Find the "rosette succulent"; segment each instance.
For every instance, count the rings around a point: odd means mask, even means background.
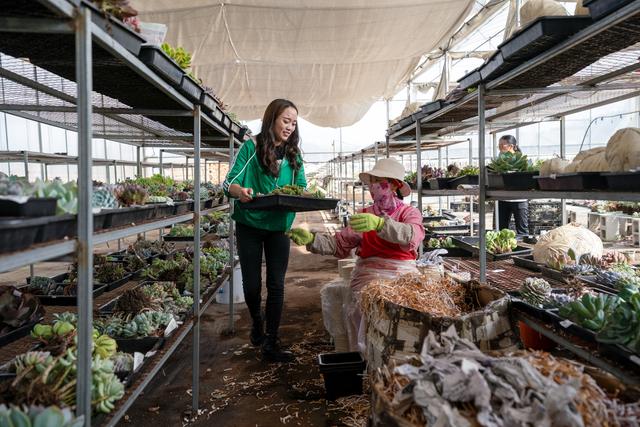
[[[535,306],[540,307],[544,306],[548,302],[551,295],[551,286],[546,280],[539,278],[526,278],[520,289],[520,295],[523,300],[528,303]]]
[[[109,209],[114,209],[118,207],[118,202],[113,192],[109,189],[105,187],[99,188],[94,188],[92,195],[92,208]]]
[[[125,181],[117,186],[115,192],[117,198],[120,204],[124,206],[142,205],[146,202],[148,195],[147,190],[143,187],[130,181]]]

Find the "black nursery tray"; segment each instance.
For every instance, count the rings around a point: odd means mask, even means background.
[[[178,202],[174,202],[174,214],[177,215],[181,215],[193,210],[194,202],[192,201],[176,201]]]
[[[33,217],[52,216],[56,214],[57,198],[29,198],[23,203],[19,203],[13,200],[5,199],[0,199],[0,217]]]
[[[527,256],[516,256],[512,257],[513,261],[515,265],[535,272],[540,272],[542,266],[538,263],[533,260],[533,255],[529,255]]]
[[[494,254],[487,251],[486,256],[488,261],[494,261],[505,260],[517,256],[526,256],[532,254],[533,248],[518,246],[511,252],[503,254]],[[462,237],[454,237],[453,239],[456,243],[457,246],[468,250],[475,256],[479,256],[479,237],[469,237],[466,236]]]
[[[93,23],[106,32],[116,41],[119,43],[135,56],[139,55],[142,46],[147,41],[120,21],[109,14],[101,10],[89,1],[84,1],[84,4],[89,6],[92,10],[91,19]]]
[[[77,305],[77,295],[70,296],[64,295],[34,295],[37,296],[41,303],[46,306],[73,306]],[[93,293],[94,298],[103,294],[107,290],[107,285],[99,284],[94,286]]]
[[[133,223],[140,223],[152,219],[155,213],[156,207],[155,205],[147,205],[143,206],[135,206],[123,208],[105,210],[106,215],[104,228],[118,227],[132,224]]]
[[[621,191],[640,191],[640,172],[614,172],[610,173],[604,173],[600,174],[605,178],[608,190]]]
[[[617,294],[618,290],[613,287],[608,286],[600,283],[596,281],[596,276],[578,276],[578,279],[583,282],[589,287],[605,293],[612,294]]]
[[[607,181],[603,175],[599,172],[578,172],[580,173],[559,174],[554,177],[533,177],[537,179],[540,190],[565,191],[601,190],[607,188]]]
[[[498,50],[489,58],[488,62],[481,67],[480,70],[481,77],[483,81],[494,79],[500,76],[517,67],[522,61],[508,61],[503,57],[502,52]]]
[[[533,21],[500,45],[498,47],[501,52],[504,59],[511,61],[524,61],[532,58],[554,46],[568,37],[580,31],[588,26],[593,22],[591,17],[587,16],[546,16]]]
[[[432,226],[426,225],[424,226],[428,231],[433,233],[437,232],[458,231],[465,231],[470,229],[470,228],[469,224],[461,224],[463,225],[459,225],[437,226]]]
[[[458,82],[461,90],[465,90],[471,88],[477,87],[477,86],[482,80],[481,74],[478,69],[472,71],[460,79]]]
[[[471,257],[472,255],[469,251],[463,248],[456,247],[450,248],[426,248],[425,246],[425,252],[430,252],[437,249],[443,249],[447,250],[447,254],[443,255],[446,257]]]
[[[29,247],[37,241],[37,237],[41,230],[46,224],[46,217],[38,218],[0,218],[0,253],[4,253],[17,251],[25,249]]]
[[[455,178],[433,178],[428,180],[430,190],[446,189],[450,189],[450,182]]]
[[[438,111],[443,108],[446,104],[446,102],[442,100],[435,100],[437,101],[430,102],[426,104],[421,107],[421,111],[428,115]]]
[[[331,210],[336,208],[339,199],[321,199],[308,197],[284,195],[277,194],[277,195],[256,196],[251,202],[238,204],[242,209],[255,210],[281,211],[284,212],[303,212],[308,211]]]
[[[456,189],[460,185],[479,185],[479,175],[465,175],[460,177],[452,178],[449,182],[449,188]]]
[[[114,282],[107,284],[105,289],[104,292],[109,292],[114,290],[122,286],[132,279],[134,275],[135,274],[129,273],[127,273],[123,278]]]
[[[589,8],[590,14],[593,19],[596,20],[601,18],[632,2],[634,0],[584,0],[583,5]]]
[[[188,75],[184,73],[179,89],[179,91],[184,94],[187,98],[193,102],[200,102],[201,97],[203,93],[203,88],[192,78]]]
[[[180,87],[184,73],[184,72],[180,66],[174,61],[160,48],[154,45],[144,45],[140,51],[139,58],[148,66],[174,87]]]
[[[0,336],[0,346],[4,346],[25,336],[29,335],[33,327],[42,320],[43,317],[40,317],[39,319],[24,325]]]
[[[156,350],[160,348],[164,342],[164,337],[149,336],[151,337],[135,338],[116,338],[116,342],[118,347],[118,350],[123,352],[130,353],[138,352],[145,354],[152,350]]]
[[[162,237],[164,241],[173,242],[193,242],[194,238],[194,236],[173,236],[165,235]],[[201,237],[202,239],[206,234],[207,233],[203,233],[202,232]]]

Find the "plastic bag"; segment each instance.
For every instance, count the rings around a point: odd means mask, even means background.
[[[345,323],[344,307],[351,298],[351,291],[349,285],[340,280],[336,280],[323,286],[320,292],[322,309],[323,321],[325,328],[333,338],[336,347],[336,351],[348,351],[348,340],[347,331]]]
[[[415,260],[394,260],[375,257],[369,258],[358,258],[355,268],[353,272],[350,287],[353,293],[353,297],[351,301],[347,303],[343,310],[346,316],[345,322],[347,329],[347,333],[349,340],[349,346],[351,351],[359,351],[364,355],[366,350],[365,340],[366,326],[360,308],[360,291],[367,285],[375,280],[386,279],[392,279],[405,274],[414,273],[418,273]]]

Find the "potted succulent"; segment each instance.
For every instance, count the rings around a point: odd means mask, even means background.
[[[488,176],[488,187],[493,189],[520,190],[531,190],[537,188],[537,181],[533,178],[539,174],[539,165],[531,162],[522,152],[508,153],[502,153],[487,166]]]

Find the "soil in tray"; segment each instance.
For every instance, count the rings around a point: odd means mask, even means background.
[[[463,176],[451,179],[449,183],[449,188],[454,189],[455,189],[460,185],[478,185],[479,181],[479,176],[477,175],[467,175]]]
[[[287,212],[298,212],[324,210],[329,210],[334,209],[337,205],[339,199],[322,199],[298,196],[279,195],[256,196],[250,203],[238,204],[242,209],[255,210],[267,210]]]

